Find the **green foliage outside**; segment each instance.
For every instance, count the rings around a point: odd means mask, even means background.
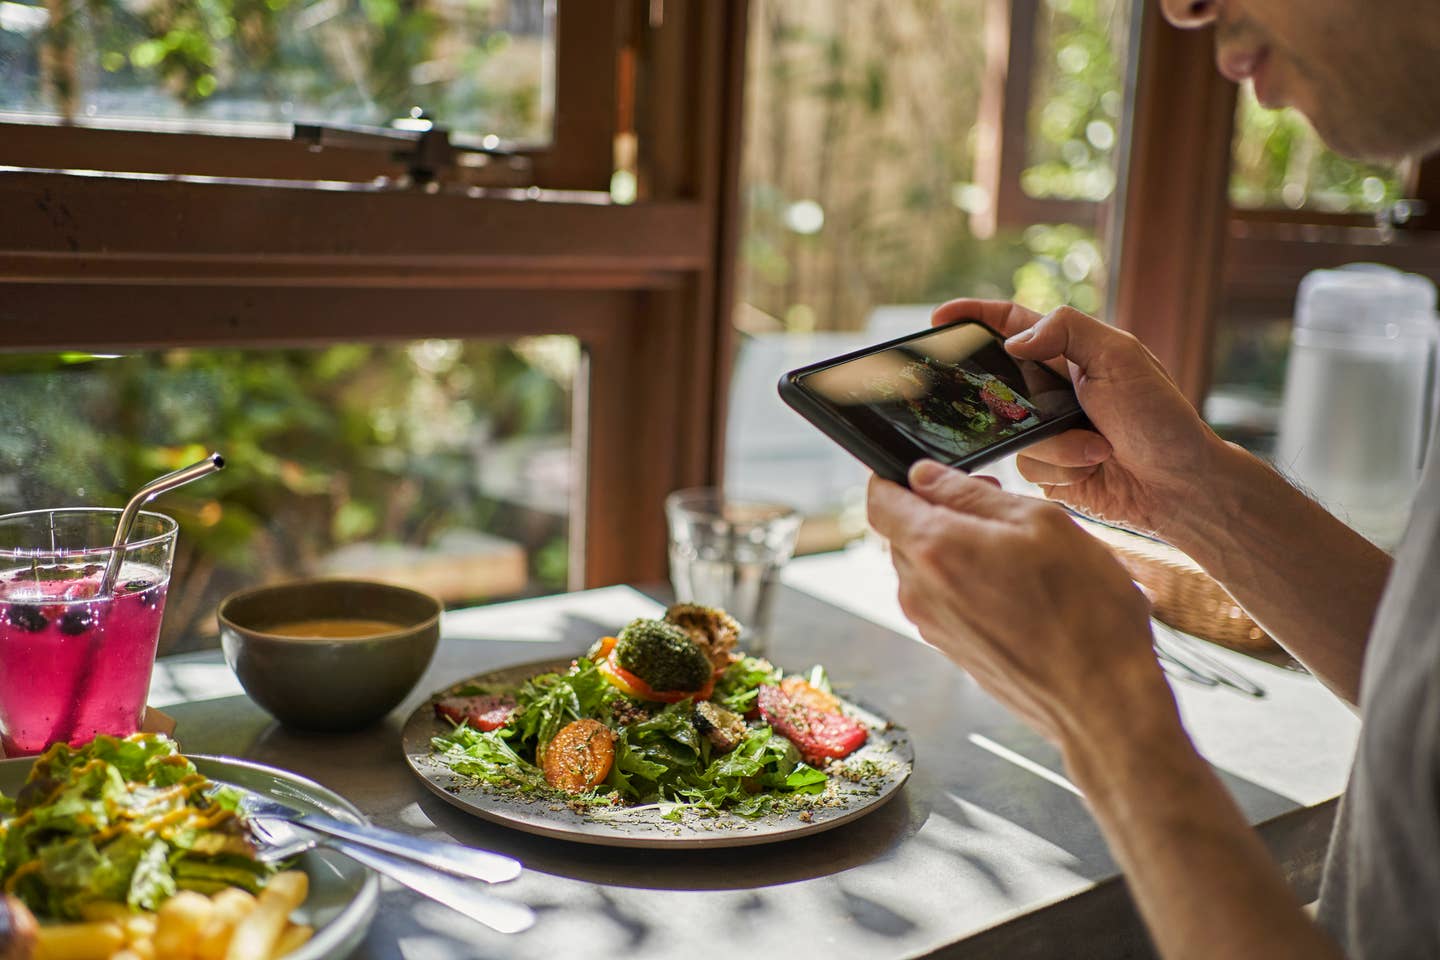
[[[1028,131],[1028,163],[1021,175],[1022,188],[1032,197],[1106,201],[1115,189],[1115,160],[1123,102],[1122,88],[1128,5],[1124,0],[1045,0],[1039,22]]]
[[[1305,208],[1331,212],[1372,212],[1392,203],[1401,196],[1401,179],[1396,166],[1351,161],[1327,149],[1302,115],[1290,108],[1274,112],[1260,106],[1248,85],[1240,91],[1232,156],[1230,195],[1233,205],[1244,208]]]
[[[963,295],[1012,298],[1042,311],[1067,303],[1092,313],[1104,309],[1106,242],[1092,229],[1071,223],[1039,223],[984,239],[973,235],[970,215],[990,201],[973,173],[983,72],[985,5],[978,0],[757,0],[753,3],[744,181],[747,223],[741,244],[743,300],[754,310],[740,322],[753,330],[860,329],[872,309],[886,303],[925,303]],[[1047,0],[1039,5],[1022,189],[1036,199],[1106,203],[1114,196],[1131,5],[1125,0]],[[1237,206],[1305,206],[1324,210],[1371,211],[1396,198],[1399,180],[1393,169],[1347,161],[1324,148],[1297,113],[1261,111],[1246,87],[1238,110],[1231,194]]]
[[[179,519],[182,528],[161,649],[171,649],[213,633],[213,606],[226,592],[259,581],[314,574],[331,551],[353,544],[428,546],[448,531],[486,531],[525,546],[531,592],[563,589],[568,575],[567,518],[502,501],[479,485],[479,469],[493,450],[514,439],[568,444],[571,384],[579,346],[565,338],[531,338],[514,344],[437,341],[391,346],[344,344],[318,350],[173,350],[110,359],[81,354],[0,358],[0,479],[0,512],[64,505],[120,505],[142,483],[219,448],[230,464],[224,472],[169,495],[157,507]],[[549,34],[540,0],[441,2],[435,0],[172,0],[44,0],[38,29],[0,29],[0,109],[53,113],[71,121],[99,106],[99,116],[383,124],[418,107],[453,129],[538,141],[550,136],[541,90]],[[469,601],[493,600],[478,586]]]
[[[984,62],[984,5],[977,0],[857,0],[847,3],[762,0],[753,6],[746,153],[742,186],[748,224],[741,241],[743,299],[782,330],[860,329],[871,310],[882,304],[932,302],[963,295],[1016,299],[1042,311],[1066,303],[1094,313],[1103,307],[1103,244],[1092,230],[1069,224],[1038,224],[980,239],[971,229],[971,216],[990,201],[974,177],[978,111]],[[1113,163],[1124,33],[1115,11],[1125,5],[1103,0],[1053,0],[1043,8],[1029,163],[1021,173],[1024,188],[1038,196],[1105,200],[1114,189]],[[752,312],[749,326],[765,329]]]
[[[106,359],[81,354],[0,357],[0,419],[11,426],[0,435],[0,512],[68,505],[120,506],[144,482],[219,449],[228,459],[225,471],[166,495],[155,507],[179,520],[181,533],[165,626],[167,647],[212,631],[213,607],[223,594],[251,583],[313,574],[333,549],[359,542],[427,545],[447,530],[484,530],[527,545],[533,591],[553,591],[565,587],[565,519],[538,517],[486,493],[477,479],[488,450],[510,439],[569,435],[570,384],[579,349],[569,338],[534,338],[514,344],[479,341],[428,341],[392,346],[349,344],[314,350],[229,351],[177,350]]]
[[[383,125],[418,108],[453,129],[533,141],[548,139],[548,119],[541,100],[544,37],[538,0],[500,5],[490,0],[453,4],[422,0],[159,0],[141,5],[118,0],[44,0],[45,26],[28,34],[0,31],[0,108],[55,113],[68,120],[96,111],[99,117],[180,117],[227,121],[317,122]],[[496,23],[499,15],[515,15],[518,6],[531,32],[517,34]]]

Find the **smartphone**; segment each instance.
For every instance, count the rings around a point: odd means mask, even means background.
[[[1073,428],[1090,428],[1069,381],[1042,363],[1014,358],[1004,350],[1004,338],[978,320],[960,320],[785,373],[778,387],[784,401],[879,475],[903,485],[912,464],[925,457],[967,471],[1044,438]]]

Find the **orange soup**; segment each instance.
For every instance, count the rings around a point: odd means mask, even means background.
[[[370,638],[404,629],[404,625],[381,620],[352,618],[315,618],[279,624],[265,628],[264,633],[295,639],[361,639]]]

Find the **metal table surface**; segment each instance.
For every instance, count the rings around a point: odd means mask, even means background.
[[[381,825],[497,850],[524,861],[526,873],[494,891],[532,904],[541,916],[533,930],[506,938],[385,881],[377,918],[357,958],[557,957],[700,958],[790,953],[831,958],[912,957],[1144,956],[1150,952],[1102,837],[1054,751],[933,650],[885,625],[892,612],[862,618],[814,594],[854,606],[868,591],[886,589],[879,568],[840,558],[796,567],[777,599],[773,660],[794,671],[822,661],[839,686],[911,730],[917,758],[913,777],[895,800],[858,822],[815,836],[765,846],[693,851],[648,851],[595,847],[523,834],[467,815],[430,794],[408,771],[397,739],[401,723],[433,690],[491,668],[580,653],[597,637],[658,608],[642,593],[619,587],[447,613],[436,658],[410,698],[379,726],[344,736],[298,735],[282,729],[241,693],[216,651],[163,659],[158,667],[151,701],[176,717],[180,742],[189,751],[238,755],[298,772],[344,794]],[[1267,687],[1267,699],[1254,702],[1213,689],[1178,690],[1192,733],[1216,767],[1251,821],[1257,825],[1303,896],[1312,894],[1354,738],[1354,721],[1312,678],[1236,656],[1246,672]]]

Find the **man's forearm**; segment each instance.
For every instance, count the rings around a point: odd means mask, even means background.
[[[1085,796],[1127,878],[1129,887],[1160,954],[1168,960],[1224,957],[1239,960],[1324,960],[1341,957],[1337,948],[1304,913],[1270,855],[1207,764],[1195,752],[1168,699],[1164,710],[1125,709],[1109,723],[1088,721],[1086,735],[1063,745],[1068,770]]]
[[[1365,642],[1390,570],[1391,558],[1294,488],[1266,464],[1228,443],[1216,451],[1216,469],[1203,478],[1207,486],[1197,509],[1176,510],[1176,528],[1161,533],[1213,575],[1266,631],[1341,697],[1356,704]]]

